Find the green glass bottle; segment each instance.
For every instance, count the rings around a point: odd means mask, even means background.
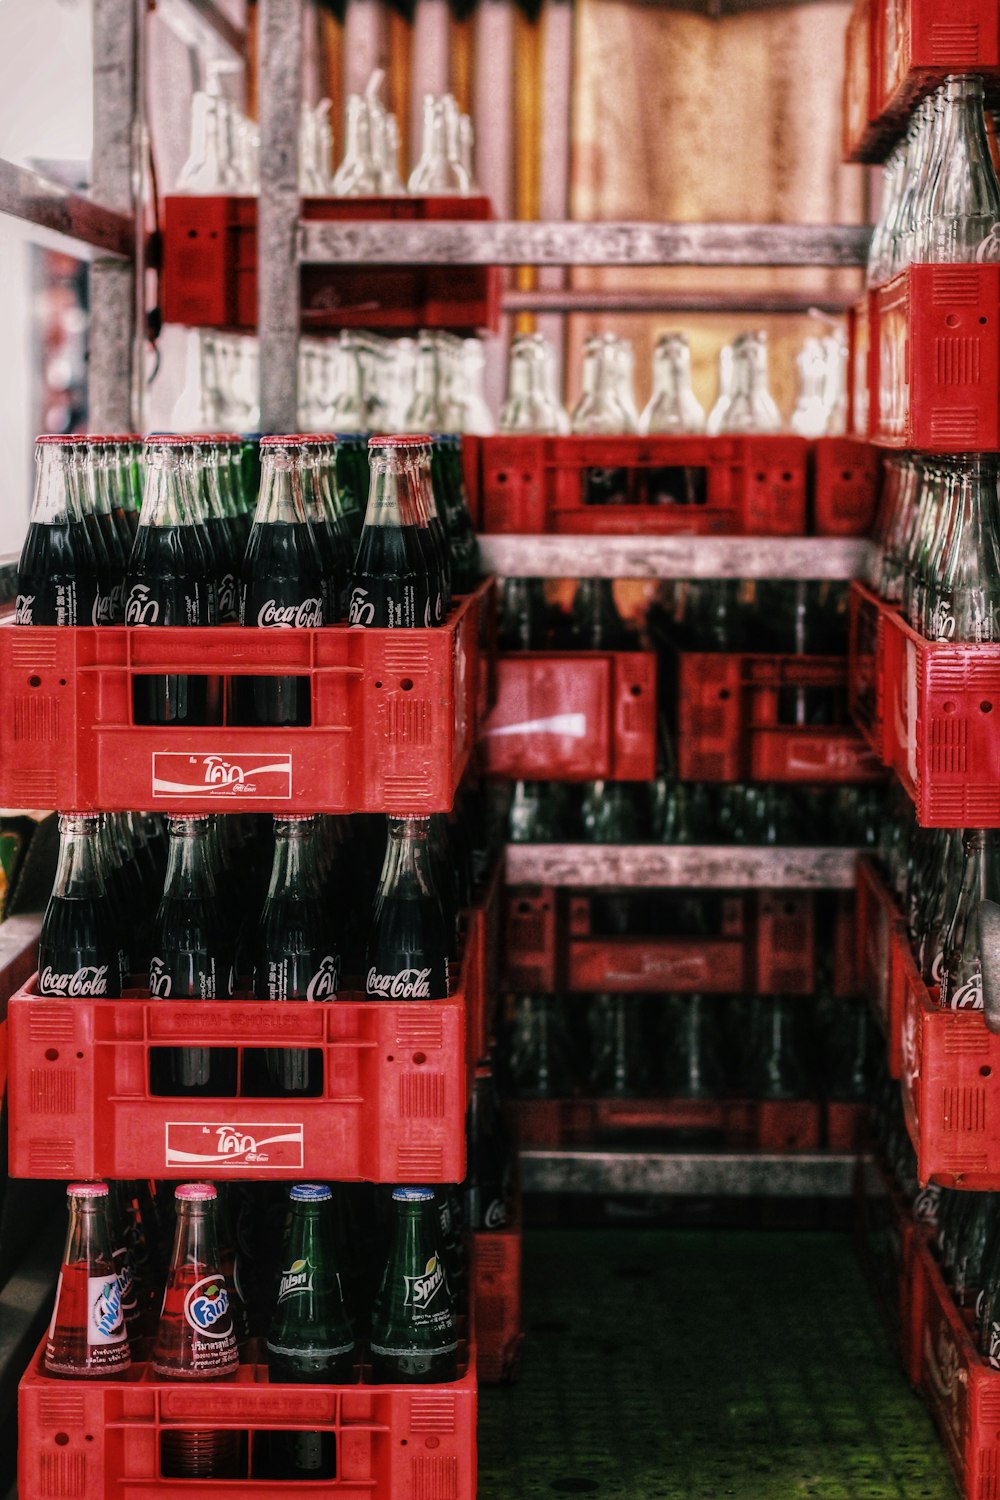
[[[355,1347],[336,1264],[331,1188],[322,1184],[295,1184],[289,1191],[290,1206],[276,1304],[267,1339],[269,1377],[273,1382],[339,1384],[353,1382]],[[272,1433],[271,1472],[286,1479],[332,1479],[336,1477],[336,1434],[322,1431],[289,1431]]]
[[[392,1194],[395,1219],[388,1261],[373,1310],[370,1342],[373,1382],[378,1383],[442,1383],[457,1379],[457,1339],[452,1295],[441,1254],[439,1225],[434,1190],[426,1187],[397,1187]]]

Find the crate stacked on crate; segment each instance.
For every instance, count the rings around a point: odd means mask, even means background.
[[[386,1265],[378,1196],[371,1184],[418,1195],[436,1266],[440,1257],[464,1306],[445,1372],[416,1371],[423,1384],[409,1380],[403,1350],[367,1352],[368,1287],[355,1303],[357,1359],[332,1384],[269,1378],[265,1336],[275,1290],[261,1260],[243,1262],[255,1279],[249,1344],[232,1380],[202,1382],[157,1367],[152,1304],[134,1328],[134,1361],[125,1378],[103,1380],[98,1360],[76,1384],[51,1373],[46,1344],[38,1351],[21,1387],[20,1493],[31,1500],[72,1483],[91,1495],[117,1493],[123,1482],[171,1493],[173,1479],[268,1480],[270,1494],[302,1474],[273,1468],[277,1434],[306,1427],[327,1451],[325,1477],[383,1496],[446,1488],[458,1500],[475,1496],[476,1293],[451,1211],[452,1198],[468,1185],[467,1118],[494,1002],[498,879],[488,879],[488,845],[478,845],[468,824],[468,784],[462,782],[491,689],[492,582],[454,599],[438,625],[350,629],[346,624],[316,624],[318,600],[289,629],[266,628],[266,610],[248,606],[256,532],[276,523],[261,499],[243,563],[244,612],[256,625],[63,624],[43,619],[41,593],[31,593],[36,529],[51,524],[51,486],[74,467],[101,463],[101,438],[58,445],[59,459],[43,456],[14,620],[0,624],[3,688],[14,728],[0,752],[0,800],[65,806],[56,893],[42,929],[38,966],[8,1005],[10,1170],[15,1176],[108,1180],[115,1188],[119,1230],[127,1219],[148,1245],[157,1225],[168,1224],[175,1186],[197,1176],[242,1205],[248,1235],[269,1234],[268,1255],[280,1254],[280,1227],[290,1185],[330,1181],[367,1241],[364,1266]],[[399,896],[394,870],[452,884],[401,947],[378,926]],[[64,973],[58,921],[74,879],[93,905],[94,931],[85,939],[105,960]],[[221,531],[213,532],[193,504],[178,530],[217,606]],[[272,440],[262,496],[297,465],[304,495],[315,476],[314,439]],[[230,1296],[236,1306],[235,1243],[209,1267],[211,1307],[185,1306],[182,1321],[212,1328]],[[166,470],[214,462],[195,439],[155,439],[146,500]],[[185,907],[174,948],[194,964],[186,978],[164,953],[172,901]],[[119,536],[131,619],[147,506],[130,557]],[[291,987],[278,937],[314,960]],[[135,808],[171,815],[167,876],[153,851],[162,821]],[[100,1313],[104,1334],[124,1304],[125,1279]],[[96,552],[72,553],[76,594],[91,582],[85,568]],[[284,895],[295,909],[276,935],[270,902]],[[292,582],[307,593],[313,564],[301,558]],[[110,544],[94,597],[113,579]],[[187,1195],[214,1201],[217,1189],[195,1185]],[[321,574],[323,597],[333,599],[334,574]]]

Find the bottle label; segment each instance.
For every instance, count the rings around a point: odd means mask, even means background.
[[[165,621],[161,619],[161,601],[153,596],[150,586],[145,583],[137,582],[132,585],[125,607],[125,625],[137,627],[149,627],[167,623],[190,626],[196,626],[204,623],[200,591],[197,582],[188,583],[188,587],[191,591],[183,594],[170,613],[175,617]]]
[[[314,1269],[307,1259],[297,1259],[281,1274],[277,1299],[279,1304],[298,1294],[312,1291],[314,1286]]]
[[[126,1318],[137,1312],[137,1300],[134,1270],[131,1255],[123,1248],[114,1253],[114,1258],[120,1291],[121,1301]]]
[[[310,1364],[314,1365],[320,1361],[330,1359],[353,1352],[355,1346],[353,1341],[340,1346],[332,1346],[318,1347],[310,1344],[307,1351],[299,1347],[290,1347],[277,1344],[267,1340],[266,1347],[269,1352],[289,1360],[294,1360],[302,1357],[303,1353],[307,1353]]]
[[[114,624],[121,606],[121,589],[114,589],[108,594],[96,593],[92,609],[92,625],[97,626],[105,626]]]
[[[88,1344],[92,1346],[119,1344],[127,1338],[124,1319],[124,1309],[120,1283],[117,1275],[88,1276]]]
[[[507,1222],[507,1204],[501,1197],[489,1203],[483,1216],[483,1224],[485,1229],[489,1230],[503,1228]]]
[[[349,625],[354,626],[389,628],[412,628],[418,625],[416,592],[413,585],[394,580],[391,584],[385,580],[373,590],[356,584],[352,591],[349,612]]]
[[[383,999],[398,998],[417,1000],[431,999],[431,967],[403,969],[394,975],[379,974],[373,965],[367,976],[366,987],[367,995]]]
[[[15,604],[15,625],[33,625],[33,608],[35,601],[35,595],[17,594]]]
[[[322,1002],[336,999],[339,981],[339,958],[328,954],[322,960],[319,967],[307,984],[305,997],[307,1001]],[[292,997],[298,998],[296,966],[293,960],[288,959],[267,963],[267,999],[272,1000],[286,1000]]]
[[[258,612],[256,624],[264,628],[304,628],[319,627],[323,625],[322,603],[320,598],[308,598],[297,604],[279,604],[276,599],[272,598],[263,603]]]
[[[452,1314],[447,1295],[447,1282],[443,1264],[435,1254],[427,1262],[422,1274],[414,1277],[403,1276],[405,1286],[404,1305],[412,1309],[411,1320],[414,1327],[435,1326],[444,1321],[451,1323]]]
[[[202,955],[207,958],[206,967],[196,969],[193,995],[186,995],[182,998],[218,999],[230,997],[233,993],[234,979],[232,968],[228,969],[223,977],[224,983],[220,989],[220,976],[214,955]],[[155,955],[150,961],[149,978],[149,989],[151,997],[165,999],[171,998],[173,990],[173,977],[168,960]]]
[[[231,573],[226,573],[219,581],[216,594],[216,613],[220,623],[231,622],[238,620],[238,588],[237,581]]]
[[[950,975],[946,970],[942,977],[941,988],[941,1007],[953,1010],[975,1009],[981,1011],[984,1007],[981,970],[977,967],[968,980],[952,991],[950,981]]]
[[[1000,1369],[1000,1323],[994,1320],[989,1323],[985,1345],[986,1352],[985,1356],[987,1364],[996,1369]]]
[[[43,996],[78,997],[82,998],[107,996],[109,965],[92,965],[82,966],[71,973],[55,971],[47,964],[39,973],[39,993]]]
[[[200,1279],[188,1291],[184,1300],[184,1317],[195,1333],[212,1340],[222,1340],[232,1335],[232,1321],[228,1291],[222,1278],[218,1276],[209,1276]]]
[[[920,1190],[914,1201],[913,1209],[915,1222],[929,1224],[936,1223],[941,1191],[940,1185],[932,1184]]]

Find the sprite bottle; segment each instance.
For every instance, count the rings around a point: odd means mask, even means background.
[[[396,1187],[393,1192],[394,1224],[388,1260],[373,1310],[370,1343],[373,1382],[378,1383],[442,1383],[457,1379],[457,1338],[452,1294],[441,1255],[439,1223],[434,1191],[427,1187]]]

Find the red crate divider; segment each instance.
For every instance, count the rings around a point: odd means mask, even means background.
[[[502,435],[480,439],[476,447],[478,454],[479,523],[482,531],[495,533],[803,535],[806,522],[806,477],[808,444],[795,436],[708,437],[704,436],[545,437]],[[696,504],[654,504],[646,501],[644,472],[672,468],[705,470],[704,501]],[[618,506],[585,503],[585,474],[592,469],[630,470],[630,502]]]
[[[945,1186],[994,1191],[1000,1189],[1000,1094],[996,1086],[1000,1073],[1000,1037],[988,1031],[982,1011],[941,1009],[923,981],[909,950],[902,957],[905,992],[902,1035],[902,1096],[907,1127],[916,1153],[920,1184],[933,1181]]]
[[[465,938],[471,999],[467,1021],[468,1058],[471,1068],[487,1055],[490,1043],[494,1036],[499,992],[500,936],[502,921],[502,907],[503,865],[501,860],[487,881],[481,900],[465,914]]]
[[[471,1289],[470,1302],[476,1337],[477,1374],[480,1384],[495,1384],[512,1380],[517,1375],[524,1336],[522,1321],[522,1280],[523,1230],[521,1220],[520,1196],[517,1192],[511,1220],[503,1229],[474,1232],[470,1237]]]
[[[401,331],[430,327],[472,331],[499,327],[501,273],[498,267],[419,267],[403,264],[395,266],[313,265],[301,269],[301,328],[306,333],[356,327]],[[161,205],[162,260],[160,301],[164,322],[251,332],[257,327],[257,201],[256,197],[167,195]],[[489,199],[482,197],[372,198],[306,198],[301,201],[302,218],[316,221],[401,220],[485,220],[493,217]]]
[[[847,657],[676,651],[678,694],[676,737],[679,776],[684,780],[713,781],[751,780],[824,783],[861,783],[879,779],[883,775],[876,759],[853,727],[848,724],[819,727],[786,725],[779,721],[781,691],[792,687],[839,689],[847,703]]]
[[[920,264],[909,267],[869,295],[869,434],[873,442],[884,447],[942,454],[998,450],[1000,439],[1000,264]],[[853,337],[860,332],[855,320]]]
[[[824,1106],[824,1144],[830,1150],[840,1152],[861,1151],[870,1139],[872,1116],[871,1105],[862,1101],[841,1101],[827,1100]]]
[[[148,808],[168,814],[215,810],[283,813],[381,811],[421,813],[448,810],[475,740],[475,687],[479,670],[479,610],[493,599],[491,580],[458,603],[445,624],[434,629],[368,630],[342,626],[297,630],[226,626],[199,628],[0,627],[0,804],[104,811]],[[313,724],[300,728],[137,726],[132,721],[132,680],[156,672],[201,674],[216,679],[238,675],[299,675],[310,680]]]
[[[923,1278],[916,1273],[915,1256],[923,1231],[891,1174],[876,1155],[860,1156],[855,1176],[855,1242],[858,1254],[893,1344],[899,1352],[904,1370],[911,1384],[917,1385],[920,1377],[924,1290]]]
[[[906,925],[876,863],[870,856],[862,855],[858,863],[856,935],[858,973],[861,986],[886,1041],[888,1070],[892,1078],[900,1079],[902,1071],[902,1034],[906,989],[907,960],[911,956]]]
[[[997,1475],[1000,1470],[1000,1371],[991,1369],[980,1356],[972,1332],[954,1301],[925,1236],[916,1237],[913,1275],[916,1290],[914,1312],[920,1387],[942,1439],[962,1495],[984,1500],[996,1494]]]
[[[850,584],[849,603],[848,706],[853,721],[876,756],[884,763],[881,692],[884,621],[884,607],[876,594],[864,585],[855,581]]]
[[[883,761],[894,770],[915,806],[918,821],[922,827],[1000,827],[1000,643],[964,645],[929,641],[910,628],[896,609],[879,601],[880,623],[876,663],[880,747]]]
[[[811,446],[811,504],[810,531],[817,535],[853,537],[867,535],[874,524],[879,494],[882,461],[880,453],[865,441],[850,437],[820,437]]]
[[[821,1137],[821,1106],[816,1100],[779,1101],[632,1099],[573,1099],[517,1099],[513,1105],[520,1145],[530,1148],[556,1148],[581,1146],[633,1131],[717,1131],[728,1147],[779,1151],[818,1149]]]
[[[22,1500],[44,1500],[71,1495],[77,1500],[142,1500],[206,1492],[225,1500],[246,1500],[248,1479],[202,1483],[160,1477],[160,1450],[163,1434],[184,1429],[226,1429],[253,1434],[299,1427],[332,1431],[336,1434],[337,1480],[322,1489],[346,1500],[475,1500],[477,1467],[476,1425],[478,1399],[475,1345],[460,1345],[460,1379],[424,1387],[407,1384],[369,1385],[269,1384],[266,1364],[243,1364],[232,1381],[189,1382],[157,1378],[146,1364],[137,1365],[126,1379],[66,1381],[47,1376],[42,1372],[43,1341],[21,1381],[18,1394],[19,1446],[18,1493]],[[285,1494],[286,1485],[254,1480],[249,1493]],[[305,1493],[303,1486],[288,1483],[288,1494]]]
[[[497,703],[480,733],[482,764],[486,774],[512,779],[605,780],[651,780],[656,772],[656,655],[651,652],[526,652],[499,656]]]
[[[848,25],[843,101],[843,149],[846,160],[875,161],[883,159],[893,142],[905,133],[911,111],[922,96],[942,82],[949,73],[976,73],[984,76],[994,98],[1000,66],[1000,29],[995,0],[948,0],[944,7],[940,0],[857,0]]]
[[[60,1001],[35,995],[32,982],[10,1001],[9,1168],[12,1177],[188,1179],[194,1171],[214,1180],[245,1177],[387,1182],[462,1182],[465,1174],[465,1119],[472,1073],[465,1025],[479,1005],[477,965],[468,951],[463,960],[460,987],[448,1000],[389,1002],[344,998],[325,1004],[230,1001],[173,1001],[138,998]],[[236,1048],[299,1047],[323,1051],[325,1092],[318,1098],[163,1097],[150,1094],[150,1050],[157,1047],[198,1045]]]

